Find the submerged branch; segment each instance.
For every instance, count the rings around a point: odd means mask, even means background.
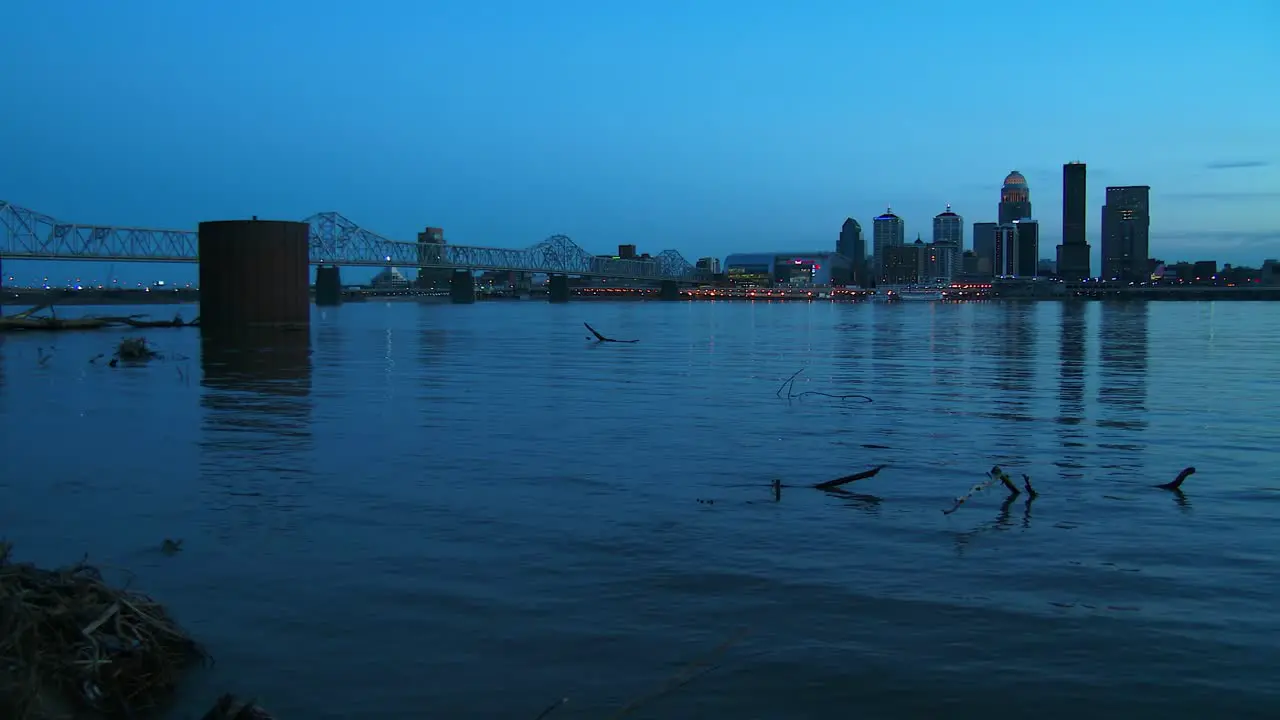
[[[588,323],[584,322],[584,326],[593,334],[598,342],[627,343],[637,343],[639,339],[625,340],[620,340],[607,337],[598,332],[591,326]]]
[[[842,400],[856,399],[868,403],[873,402],[872,398],[859,394],[836,394],[817,391],[806,391],[794,393],[794,380],[803,372],[803,368],[794,373],[786,380],[782,384],[775,393],[775,397],[784,397],[789,400],[802,398],[806,396],[816,396]],[[786,389],[786,395],[781,394]]]

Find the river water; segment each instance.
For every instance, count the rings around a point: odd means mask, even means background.
[[[531,719],[556,699],[570,698],[551,718],[604,718],[731,640],[707,674],[638,708],[632,718],[880,718],[1273,717],[1279,716],[1280,498],[1279,313],[1268,303],[794,304],[495,301],[466,306],[371,302],[315,311],[311,331],[271,337],[269,350],[204,343],[192,328],[147,331],[166,358],[143,367],[111,368],[88,359],[113,350],[118,332],[0,334],[0,528],[20,559],[53,566],[80,558],[126,569],[212,651],[218,663],[189,677],[173,717],[195,717],[223,690],[257,698],[282,719],[467,717]],[[1041,495],[1033,501],[983,490],[952,514],[942,513],[995,463],[1030,476]],[[801,487],[882,464],[889,467],[840,496]],[[801,368],[791,393],[864,394],[873,400],[777,396],[781,382]],[[1199,468],[1180,495],[1154,488],[1190,464]],[[588,342],[583,322],[637,344]],[[179,555],[160,553],[163,538],[183,539]],[[768,484],[777,477],[789,485],[776,503]]]

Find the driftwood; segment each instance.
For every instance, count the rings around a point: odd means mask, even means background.
[[[619,340],[607,337],[598,332],[584,321],[584,326],[593,334],[598,342],[627,343],[637,343],[639,339],[627,340]]]
[[[815,484],[811,487],[821,490],[826,490],[838,488],[842,486],[856,481],[870,478],[875,476],[887,465],[880,465],[871,469],[839,478]]]
[[[118,326],[129,326],[139,328],[185,327],[199,326],[199,318],[187,323],[178,316],[171,320],[145,320],[146,315],[116,316],[100,316],[66,319],[58,318],[52,306],[41,305],[13,315],[0,317],[0,331],[13,330],[87,330]],[[46,317],[34,315],[48,308],[51,314]]]

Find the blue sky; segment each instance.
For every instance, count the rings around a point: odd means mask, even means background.
[[[908,237],[929,236],[931,218],[949,201],[967,222],[994,219],[1000,181],[1013,168],[1026,174],[1049,247],[1061,234],[1061,163],[1078,159],[1090,164],[1089,230],[1096,254],[1102,192],[1106,184],[1152,185],[1153,255],[1169,260],[1208,258],[1251,264],[1280,255],[1280,222],[1272,209],[1280,198],[1280,93],[1267,89],[1280,69],[1280,1],[980,2],[547,1],[389,2],[146,0],[8,0],[0,33],[0,69],[8,105],[0,117],[0,198],[68,221],[192,229],[202,220],[258,216],[291,220],[334,209],[377,233],[408,241],[425,225],[441,226],[453,243],[521,248],[560,232],[595,253],[629,241],[652,253],[673,246],[690,259],[739,251],[831,247],[846,216],[869,222],[888,205],[906,219]],[[106,268],[8,262],[5,275],[102,276]],[[194,271],[115,265],[121,276],[194,278]]]

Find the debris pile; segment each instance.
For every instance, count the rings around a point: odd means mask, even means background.
[[[25,720],[44,717],[54,703],[80,707],[110,718],[138,718],[161,705],[172,693],[183,669],[206,658],[205,652],[176,625],[162,606],[142,594],[107,586],[98,570],[83,561],[66,569],[46,570],[10,560],[11,545],[0,541],[0,717]]]

